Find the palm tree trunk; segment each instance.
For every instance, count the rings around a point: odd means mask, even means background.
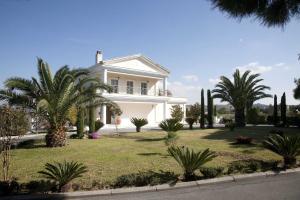
[[[66,131],[64,127],[60,127],[58,128],[50,129],[47,135],[46,136],[46,146],[49,147],[58,147],[65,146],[66,140]]]
[[[235,122],[237,127],[245,127],[245,109],[243,108],[241,109],[235,109]]]

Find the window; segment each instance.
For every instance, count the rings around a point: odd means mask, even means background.
[[[143,82],[141,84],[141,95],[147,95],[148,92],[147,83]]]
[[[133,81],[127,81],[127,94],[133,94]]]
[[[118,80],[116,79],[111,79],[112,92],[114,93],[118,93]]]

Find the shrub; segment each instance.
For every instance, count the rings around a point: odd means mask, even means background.
[[[104,125],[104,123],[99,120],[96,120],[95,123],[95,130],[97,131],[103,127]]]
[[[265,147],[266,148],[275,153],[283,157],[284,163],[284,167],[290,167],[295,165],[296,163],[296,158],[300,153],[300,137],[298,136],[283,136],[276,134],[268,137],[263,143]]]
[[[191,117],[187,117],[185,120],[188,124],[189,125],[189,129],[193,130],[191,129],[193,129],[193,124],[194,124],[196,120],[195,119]]]
[[[69,184],[73,179],[81,177],[83,173],[87,172],[87,167],[82,164],[83,163],[78,163],[73,161],[69,162],[65,161],[61,163],[55,162],[54,164],[46,163],[45,166],[45,170],[37,172],[39,173],[45,178],[55,182],[57,187],[57,192],[67,191],[70,186]]]
[[[136,127],[136,132],[140,132],[142,126],[146,125],[147,123],[148,125],[148,120],[143,118],[131,118],[131,123],[133,123]]]
[[[247,112],[247,123],[256,125],[260,122],[258,120],[259,116],[259,112],[258,108],[250,108]]]
[[[39,180],[37,181],[31,181],[25,184],[25,188],[27,189],[29,193],[43,193],[51,191],[55,191],[55,187],[56,187],[54,183],[48,180]]]
[[[222,175],[222,174],[224,170],[224,168],[222,167],[201,167],[200,170],[201,173],[203,174],[204,178],[214,178]]]
[[[253,138],[245,136],[238,136],[236,139],[236,144],[251,144],[253,140]]]
[[[285,135],[284,134],[284,132],[282,130],[278,129],[272,129],[272,131],[271,129],[269,133],[272,134],[277,134],[281,136]]]
[[[137,186],[157,185],[162,184],[170,182],[173,182],[177,180],[177,175],[173,173],[169,172],[162,172],[164,171],[158,172],[148,171],[146,172],[141,172],[130,174],[123,175],[119,176],[113,185],[114,188],[125,187],[130,187],[134,186],[139,187]]]
[[[184,116],[184,112],[182,108],[181,109],[180,105],[173,105],[171,108],[171,115],[172,119],[176,120],[177,122],[181,122]]]
[[[160,128],[167,132],[176,132],[183,128],[183,124],[179,123],[176,119],[167,119],[163,121],[159,124],[159,126]]]
[[[208,149],[203,150],[205,151],[200,151],[196,152],[186,147],[178,147],[172,146],[168,148],[168,151],[169,155],[173,157],[183,170],[184,172],[184,179],[187,180],[194,179],[195,177],[195,171],[201,167],[201,166],[210,161],[217,156],[216,155],[216,154]]]
[[[233,121],[230,121],[225,124],[225,128],[229,128],[231,130],[229,131],[234,131],[236,125],[235,124]]]
[[[228,168],[228,174],[237,173],[251,173],[257,171],[261,168],[261,162],[257,160],[243,160],[239,161],[235,161],[231,163],[230,164]]]
[[[165,143],[167,146],[171,145],[175,145],[177,140],[178,140],[178,136],[176,132],[168,132],[166,137],[165,138]]]
[[[3,195],[9,195],[18,193],[20,189],[20,185],[17,181],[16,179],[13,179],[9,181],[0,181],[0,196]]]

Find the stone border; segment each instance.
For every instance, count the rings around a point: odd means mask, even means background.
[[[206,185],[222,183],[229,182],[238,182],[247,179],[262,177],[269,177],[273,176],[289,174],[294,173],[300,173],[300,167],[298,168],[290,169],[283,171],[276,172],[274,171],[260,172],[249,174],[232,175],[216,178],[187,182],[180,182],[174,185],[174,186],[167,184],[153,186],[135,187],[127,188],[109,189],[105,190],[83,191],[71,192],[63,193],[59,193],[39,195],[23,195],[9,196],[1,198],[3,200],[17,200],[38,199],[42,198],[45,199],[49,199],[57,197],[58,198],[68,198],[68,199],[84,197],[107,196],[113,195],[130,193],[145,192],[153,192],[167,190],[171,190],[180,188],[193,187],[200,187]]]

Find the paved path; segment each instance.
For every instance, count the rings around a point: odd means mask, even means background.
[[[185,188],[161,191],[157,192],[133,193],[122,194],[118,195],[106,196],[91,197],[83,198],[75,198],[78,199],[85,199],[94,200],[98,199],[105,200],[186,200],[184,199],[191,200],[300,200],[300,173],[292,173],[294,174],[279,175],[277,176],[247,179],[237,182],[232,182],[209,185],[198,187]]]

